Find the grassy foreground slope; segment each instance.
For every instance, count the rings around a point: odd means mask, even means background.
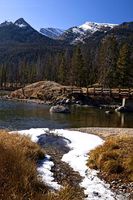
[[[37,178],[37,174],[36,165],[38,159],[42,159],[43,158],[45,154],[44,150],[40,148],[37,144],[33,143],[28,137],[17,135],[19,134],[10,134],[4,131],[0,131],[0,199],[3,200],[54,200],[81,200],[81,198],[76,195],[76,191],[68,186],[60,191],[61,192],[54,193],[50,192],[49,188]]]

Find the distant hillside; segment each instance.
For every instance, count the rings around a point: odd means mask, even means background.
[[[120,25],[98,23],[88,22],[78,27],[71,28],[59,36],[58,39],[52,39],[40,33],[33,28],[23,19],[23,18],[19,18],[15,23],[6,21],[0,25],[0,87],[5,87],[8,83],[12,83],[20,85],[24,85],[28,83],[31,83],[42,80],[49,80],[58,82],[62,84],[68,85],[85,86],[98,83],[108,87],[120,86],[125,87],[133,86],[133,70],[132,66],[133,60],[133,22],[126,22]]]
[[[58,39],[60,35],[61,36],[64,32],[64,30],[57,28],[41,28],[40,31],[40,33],[50,38],[54,39]]]

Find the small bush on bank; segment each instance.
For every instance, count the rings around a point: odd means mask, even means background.
[[[109,180],[120,179],[124,181],[131,182],[133,181],[133,137],[131,136],[114,136],[116,137],[112,137],[106,140],[104,144],[98,147],[90,152],[88,161],[87,165],[91,168],[95,169],[99,169],[103,174],[106,174],[106,178],[107,176]]]

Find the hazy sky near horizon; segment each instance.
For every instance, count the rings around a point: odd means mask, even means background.
[[[81,25],[87,21],[99,22],[116,23],[120,23],[128,21],[133,21],[133,0],[0,0],[0,23],[6,20],[13,21],[13,22],[19,18],[22,17],[35,28],[39,30],[40,28],[45,27],[56,27],[64,29],[77,25]]]

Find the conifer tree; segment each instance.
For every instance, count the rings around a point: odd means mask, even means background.
[[[59,68],[58,77],[59,81],[61,84],[65,84],[66,82],[66,80],[68,72],[66,66],[66,64],[64,54],[62,54],[61,62]]]
[[[83,57],[81,51],[82,50],[78,47],[77,47],[74,53],[72,60],[72,76],[73,82],[75,85],[80,87],[86,85],[86,73]]]
[[[125,87],[131,85],[132,71],[130,63],[129,58],[130,57],[128,44],[127,45],[126,43],[122,45],[119,52],[119,55],[117,63],[117,77],[119,86],[121,86]]]

